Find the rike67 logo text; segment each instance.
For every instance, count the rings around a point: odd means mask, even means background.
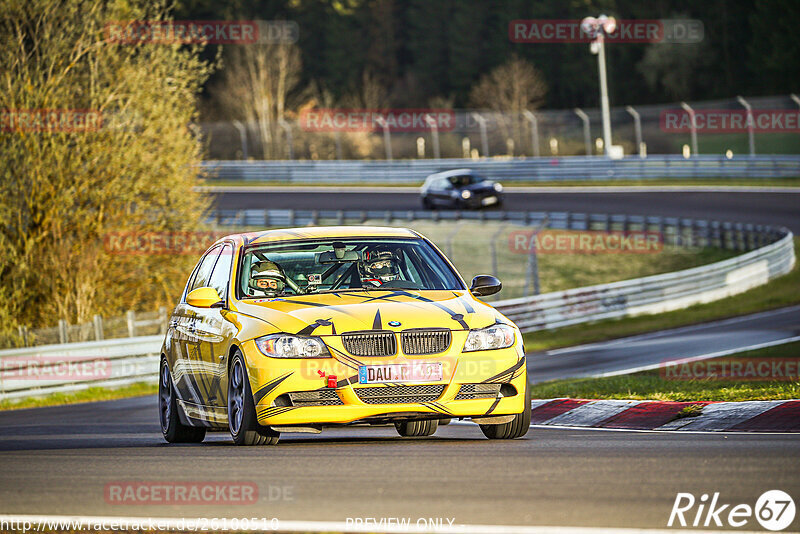
[[[756,501],[754,506],[744,503],[737,504],[725,503],[717,491],[713,495],[703,494],[698,499],[692,493],[678,493],[672,507],[667,526],[694,527],[729,527],[738,528],[755,526],[752,522],[753,517],[761,527],[773,531],[783,530],[791,525],[795,517],[796,510],[794,501],[788,494],[780,490],[770,490],[763,493]]]

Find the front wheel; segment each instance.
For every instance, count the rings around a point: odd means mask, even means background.
[[[404,437],[410,437],[429,436],[434,434],[438,428],[439,420],[422,420],[420,421],[410,421],[396,422],[395,425],[397,432]]]
[[[515,439],[523,436],[528,432],[531,419],[531,394],[529,386],[526,381],[525,390],[525,407],[523,412],[515,415],[513,420],[507,423],[496,425],[480,425],[481,430],[486,437],[490,439]]]
[[[167,443],[198,443],[203,441],[206,433],[206,428],[188,426],[181,423],[177,411],[177,404],[174,386],[172,382],[169,367],[166,360],[162,358],[160,367],[159,382],[159,417],[162,433]]]
[[[235,445],[274,445],[278,443],[279,433],[258,424],[256,416],[253,398],[242,353],[237,351],[232,359],[228,381],[228,414],[229,430]]]

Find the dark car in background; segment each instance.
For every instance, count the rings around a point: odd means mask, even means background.
[[[421,189],[421,199],[423,207],[427,209],[434,209],[440,207],[447,207],[459,209],[475,209],[492,206],[501,206],[503,199],[503,186],[499,183],[486,178],[469,169],[457,169],[436,173],[428,176]]]

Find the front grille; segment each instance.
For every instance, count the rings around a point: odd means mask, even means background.
[[[423,355],[440,353],[445,351],[449,348],[451,341],[451,333],[449,329],[410,329],[401,332],[401,344],[403,352],[408,355]]]
[[[301,407],[310,406],[340,406],[344,404],[333,389],[324,389],[322,390],[294,392],[288,393],[293,406]]]
[[[462,385],[454,400],[462,400],[479,399],[496,398],[502,385],[498,383],[479,383],[477,384],[466,384]]]
[[[360,400],[367,404],[399,404],[429,402],[437,400],[441,395],[445,387],[444,383],[437,385],[418,385],[388,386],[353,388]]]
[[[397,353],[396,339],[394,333],[389,331],[372,330],[374,331],[351,332],[342,334],[342,342],[346,350],[355,356],[391,356]]]

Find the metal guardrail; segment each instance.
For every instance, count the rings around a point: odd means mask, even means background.
[[[374,183],[421,184],[429,174],[451,169],[469,168],[490,178],[510,183],[522,181],[576,181],[625,180],[719,178],[783,178],[800,176],[800,155],[735,156],[730,159],[723,155],[702,155],[686,158],[676,155],[642,157],[634,156],[615,160],[602,156],[547,157],[514,159],[438,159],[385,161],[381,160],[313,161],[205,161],[202,165],[214,180],[291,183]]]
[[[330,212],[341,222],[359,222],[377,214],[391,220],[414,217],[448,219],[506,220],[527,226],[539,226],[546,221],[548,228],[584,230],[631,231],[658,231],[663,235],[665,243],[683,246],[710,246],[749,251],[734,258],[686,270],[618,282],[494,302],[494,306],[519,325],[524,332],[560,327],[604,319],[681,309],[699,303],[710,302],[754,288],[790,271],[795,263],[793,235],[788,229],[758,225],[674,218],[593,214],[528,212],[368,212]],[[117,386],[143,381],[152,382],[157,380],[159,349],[163,336],[142,337],[26,348],[0,351],[0,400],[83,389],[94,386]],[[258,217],[243,215],[221,221],[231,224],[286,225],[318,224],[326,212],[296,212],[288,210],[256,210]]]
[[[156,382],[158,377],[159,352],[164,337],[160,335],[89,342],[49,345],[0,351],[0,400],[13,399],[32,396],[41,396],[53,393],[66,393],[96,387],[117,387],[140,382]]]

